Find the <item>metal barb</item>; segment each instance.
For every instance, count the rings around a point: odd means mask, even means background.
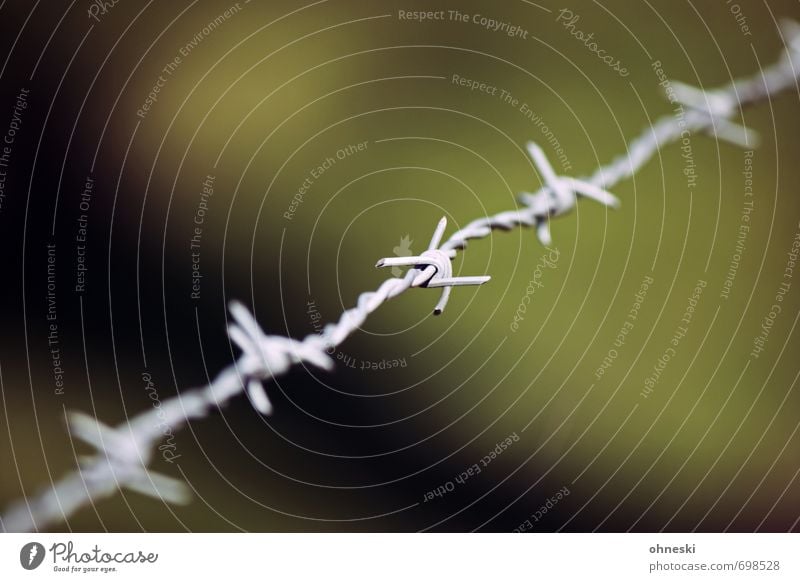
[[[734,122],[729,119],[739,108],[735,96],[725,92],[712,90],[707,91],[676,81],[671,81],[675,100],[689,110],[707,116],[711,122],[707,129],[708,133],[714,137],[728,142],[736,146],[747,148],[755,147],[759,140],[758,133]]]
[[[265,389],[263,381],[285,372],[294,362],[307,361],[325,369],[331,369],[332,361],[319,347],[280,336],[270,336],[265,334],[249,310],[237,301],[232,301],[229,308],[235,322],[228,326],[229,337],[243,352],[242,364],[239,371],[243,378],[246,393],[252,404],[261,414],[270,415],[273,407]]]
[[[614,208],[619,207],[619,201],[614,195],[587,181],[570,177],[558,176],[541,148],[535,142],[528,142],[527,149],[534,164],[540,173],[546,188],[534,194],[522,193],[519,197],[520,201],[531,209],[535,216],[537,235],[541,243],[547,246],[552,242],[549,226],[549,217],[558,216],[570,211],[576,204],[578,195],[592,199],[606,206]]]
[[[433,311],[434,315],[441,315],[448,301],[452,286],[480,285],[490,280],[491,276],[453,277],[451,260],[457,255],[455,249],[443,250],[438,248],[441,242],[447,223],[446,216],[439,221],[427,250],[417,256],[383,258],[377,262],[376,267],[405,266],[410,266],[419,271],[413,278],[412,287],[443,288],[440,300]]]
[[[111,472],[116,483],[138,493],[177,504],[187,504],[191,499],[191,492],[186,484],[174,478],[146,469],[153,451],[146,447],[139,447],[127,424],[118,428],[113,428],[84,413],[70,412],[68,416],[68,425],[70,434],[95,448],[97,454],[83,458],[81,474],[85,482],[94,480],[106,481],[106,475]]]

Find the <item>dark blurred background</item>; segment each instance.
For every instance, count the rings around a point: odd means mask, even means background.
[[[265,332],[300,338],[332,320],[390,273],[372,268],[379,257],[421,253],[442,215],[450,232],[476,218],[517,207],[516,194],[541,186],[523,147],[529,139],[539,143],[559,173],[581,177],[626,151],[626,143],[671,110],[652,65],[658,60],[669,78],[708,89],[772,64],[783,48],[778,19],[800,17],[797,1],[709,2],[464,2],[158,2],[9,2],[0,7],[0,133],[10,128],[20,93],[27,93],[11,148],[0,215],[3,263],[0,341],[0,508],[64,475],[88,449],[67,437],[64,410],[83,410],[112,425],[152,406],[149,376],[161,401],[207,381],[239,354],[226,338],[227,302],[236,297],[253,309]],[[186,507],[171,506],[127,491],[79,512],[58,529],[128,531],[510,531],[528,522],[532,531],[796,530],[800,504],[796,325],[800,287],[790,286],[759,357],[749,356],[781,283],[798,226],[800,107],[796,89],[747,108],[739,120],[762,137],[752,159],[753,212],[729,297],[721,297],[738,238],[748,167],[744,150],[704,135],[691,135],[697,187],[688,189],[680,145],[668,145],[633,178],[612,189],[623,205],[614,212],[588,200],[551,225],[558,262],[534,273],[545,250],[531,231],[518,229],[473,242],[453,265],[462,275],[492,275],[489,285],[456,289],[442,317],[430,315],[439,291],[414,289],[381,308],[339,349],[334,373],[299,366],[267,387],[276,412],[263,418],[242,395],[225,409],[174,434],[174,464],[156,458],[154,468],[190,482],[196,499]],[[641,393],[681,322],[698,280],[706,283],[686,332],[647,398]],[[627,69],[627,77],[605,64],[569,31],[581,30]],[[653,280],[622,346],[614,344],[644,280]],[[421,22],[401,18],[400,11],[444,10],[445,19]],[[540,282],[515,331],[510,326],[533,277]],[[472,21],[477,14],[509,25],[494,31]],[[453,75],[487,84],[484,92],[453,83]],[[557,19],[563,7],[580,17],[570,30]],[[509,436],[513,443],[488,463],[480,462]],[[482,470],[459,483],[454,479],[477,463]],[[448,9],[468,15],[467,23],[449,17]],[[613,349],[612,365],[597,371]]]

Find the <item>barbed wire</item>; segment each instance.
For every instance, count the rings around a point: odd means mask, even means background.
[[[242,350],[239,358],[220,372],[210,384],[183,392],[112,428],[85,413],[68,412],[67,427],[70,435],[94,447],[95,454],[80,459],[79,467],[36,496],[15,502],[0,519],[0,526],[7,532],[37,531],[58,523],[95,500],[113,495],[123,487],[176,505],[189,503],[192,493],[184,482],[148,469],[165,424],[175,431],[193,419],[204,418],[244,391],[257,411],[269,415],[273,409],[263,384],[301,362],[331,371],[334,363],[327,353],[360,328],[370,314],[391,299],[415,287],[443,287],[442,298],[433,313],[438,315],[444,309],[452,285],[485,283],[489,277],[452,278],[451,261],[469,240],[485,238],[495,229],[508,230],[517,227],[533,227],[543,245],[551,244],[550,220],[568,213],[580,198],[588,198],[615,209],[620,202],[607,189],[632,176],[664,146],[701,130],[739,146],[754,147],[756,134],[734,123],[731,118],[743,107],[797,85],[800,72],[793,64],[800,58],[800,25],[785,20],[781,25],[786,47],[776,63],[754,75],[711,90],[697,89],[676,81],[666,83],[665,94],[676,108],[649,127],[627,145],[627,152],[596,170],[589,178],[557,176],[539,145],[527,143],[527,149],[544,185],[534,193],[523,192],[519,197],[521,208],[477,219],[455,232],[440,246],[446,220],[440,221],[428,250],[418,257],[380,260],[377,266],[405,265],[411,267],[404,277],[387,278],[376,290],[359,294],[356,306],[343,312],[339,320],[300,340],[265,334],[247,307],[236,301],[229,304],[233,322],[228,327],[229,338]]]

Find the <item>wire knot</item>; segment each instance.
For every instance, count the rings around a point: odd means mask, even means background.
[[[84,413],[72,412],[67,415],[69,433],[97,449],[95,454],[81,458],[81,478],[95,487],[104,487],[111,490],[115,489],[118,484],[145,495],[177,504],[186,504],[191,500],[191,494],[186,484],[171,477],[147,470],[152,455],[151,446],[141,446],[135,438],[129,425],[113,428]]]
[[[747,148],[755,147],[759,140],[758,133],[728,119],[738,110],[738,103],[734,96],[722,91],[707,91],[673,80],[671,84],[674,100],[696,114],[706,118],[708,125],[707,130],[709,134],[716,138],[724,140],[736,146]]]
[[[425,250],[420,256],[417,265],[424,268],[413,278],[412,287],[438,287],[436,283],[444,279],[448,279],[452,277],[452,259],[455,255],[454,251],[446,251],[438,249]],[[433,267],[433,269],[428,269],[423,267]]]
[[[427,250],[417,256],[383,258],[378,261],[376,267],[412,266],[418,272],[414,274],[411,283],[411,287],[443,288],[441,298],[434,310],[434,316],[442,313],[448,301],[452,286],[480,285],[490,280],[490,276],[460,277],[452,277],[452,260],[456,255],[455,249],[444,250],[439,247],[447,223],[446,216],[438,224]]]
[[[535,166],[541,175],[545,187],[535,194],[523,193],[519,196],[520,201],[528,207],[535,218],[537,235],[541,243],[546,246],[551,244],[552,240],[549,225],[549,217],[554,216],[559,216],[571,210],[576,204],[578,195],[592,199],[606,206],[615,208],[619,206],[619,201],[614,195],[587,181],[564,176],[558,176],[547,159],[542,149],[533,142],[528,142],[527,149]]]
[[[273,409],[262,382],[287,371],[292,364],[306,361],[328,370],[332,368],[333,362],[319,345],[311,342],[303,342],[280,336],[270,336],[265,334],[249,310],[240,303],[236,301],[230,303],[229,309],[235,321],[227,327],[231,339],[244,352],[238,366],[239,372],[242,376],[248,397],[255,408],[263,414],[270,415]]]

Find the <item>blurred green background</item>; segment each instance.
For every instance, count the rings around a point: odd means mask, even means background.
[[[4,56],[0,129],[10,118],[19,88],[31,89],[30,105],[14,149],[0,222],[5,268],[1,365],[0,508],[72,469],[84,446],[65,437],[64,410],[88,410],[111,425],[151,406],[141,375],[151,374],[161,400],[206,381],[237,355],[225,336],[226,302],[236,297],[252,308],[266,332],[300,338],[329,322],[390,274],[372,267],[380,257],[422,252],[441,216],[449,218],[448,234],[476,218],[517,207],[516,195],[542,184],[523,147],[529,139],[539,143],[559,173],[582,177],[626,151],[626,143],[671,110],[651,64],[660,60],[668,78],[709,89],[774,63],[783,47],[777,21],[800,16],[796,1],[727,2],[415,2],[121,2],[93,20],[81,5],[10,2],[0,10]],[[413,289],[380,309],[339,348],[335,373],[299,367],[268,387],[276,413],[261,418],[244,398],[175,435],[178,463],[154,462],[156,469],[187,480],[197,495],[192,505],[177,508],[127,492],[85,509],[57,528],[77,530],[330,531],[511,531],[527,521],[537,531],[796,530],[800,503],[796,326],[800,289],[790,286],[759,358],[749,356],[781,283],[798,226],[800,111],[797,89],[747,108],[739,120],[762,137],[752,157],[753,212],[741,260],[728,299],[720,297],[737,240],[745,198],[745,151],[700,133],[690,137],[698,181],[689,189],[679,145],[668,145],[635,176],[611,189],[623,203],[615,212],[588,200],[551,224],[558,262],[534,275],[545,250],[531,230],[516,229],[473,242],[453,263],[456,273],[493,277],[483,288],[456,288],[442,317],[430,315],[439,293]],[[56,395],[48,342],[46,244],[57,244],[57,304],[66,388]],[[76,292],[77,223],[86,176],[95,180],[89,216],[86,291]],[[647,398],[644,383],[667,350],[699,280],[707,282],[686,332]],[[557,20],[562,7],[581,17],[573,23],[628,68],[625,78],[606,65]],[[199,245],[200,293],[193,298],[191,242],[201,201],[206,205]],[[643,280],[653,279],[623,346],[614,345]],[[424,498],[475,464],[483,470],[440,498]],[[515,37],[475,24],[475,14],[522,28]],[[421,22],[400,18],[400,11],[445,10],[445,20]],[[540,282],[515,332],[510,326],[534,276]],[[524,114],[523,104],[545,124],[563,149],[562,160],[537,123]],[[520,439],[484,467],[480,461],[513,433]],[[454,75],[498,88],[494,95],[453,83]],[[532,516],[564,486],[571,492],[535,521]],[[137,115],[161,75],[162,85],[150,110]],[[372,370],[369,363],[395,360],[399,367]],[[203,201],[202,187],[213,176],[213,195]],[[467,23],[448,18],[448,9],[469,15]],[[614,348],[613,365],[597,373]]]

